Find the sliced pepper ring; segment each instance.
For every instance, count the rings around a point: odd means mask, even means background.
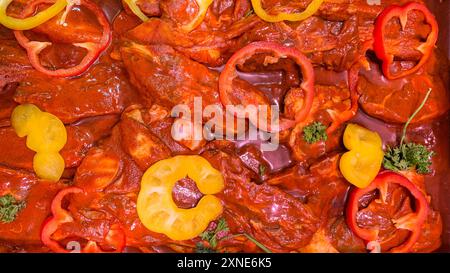
[[[213,195],[223,190],[224,186],[223,176],[219,171],[213,168],[207,160],[200,156],[195,155],[187,156],[181,155],[159,161],[146,170],[142,178],[141,186],[136,205],[139,218],[145,227],[151,231],[164,234],[173,240],[187,240],[195,238],[207,228],[210,222],[216,219],[223,212],[223,207],[220,200]],[[179,208],[175,203],[172,197],[172,192],[173,188],[178,181],[187,177],[191,178],[196,184],[200,192],[204,195],[195,207],[188,209]]]
[[[102,36],[99,42],[95,42],[73,43],[74,46],[85,48],[87,53],[79,64],[71,68],[51,70],[43,66],[40,61],[39,53],[52,44],[49,42],[30,41],[22,31],[14,31],[15,37],[21,46],[26,49],[31,65],[37,70],[49,76],[60,77],[71,77],[80,75],[84,72],[96,61],[99,56],[108,46],[112,38],[112,34],[109,22],[104,13],[95,3],[87,0],[81,0],[77,2],[73,1],[66,7],[66,12],[67,14],[76,3],[86,7],[96,15],[96,18],[102,27],[103,31]],[[48,0],[35,0],[28,5],[36,6],[43,3],[48,3]],[[27,16],[31,14],[23,14]],[[27,9],[31,11],[32,9]]]
[[[397,184],[408,190],[411,195],[415,198],[415,212],[410,213],[394,220],[394,225],[399,229],[406,229],[411,231],[410,236],[400,245],[390,249],[390,252],[408,252],[419,238],[422,226],[428,215],[428,204],[427,199],[423,192],[414,184],[405,177],[399,174],[389,171],[384,171],[380,173],[368,187],[362,189],[356,188],[352,189],[349,195],[346,211],[346,220],[349,227],[357,236],[366,241],[366,243],[374,241],[378,241],[378,230],[370,229],[365,229],[358,226],[357,221],[357,214],[359,210],[359,199],[366,194],[378,189],[380,193],[380,201],[384,203],[387,192],[389,183]]]
[[[41,239],[42,243],[53,251],[59,253],[69,253],[70,251],[64,248],[56,241],[51,238],[51,237],[58,229],[62,224],[72,222],[73,218],[68,211],[62,208],[62,202],[65,197],[70,194],[79,194],[84,192],[81,188],[75,187],[68,187],[58,192],[58,193],[54,198],[51,205],[51,210],[52,216],[45,221],[41,231]],[[113,252],[121,252],[125,246],[125,241],[126,239],[124,231],[117,224],[113,224],[105,237],[105,242],[116,250]],[[95,241],[88,241],[86,245],[79,251],[83,253],[104,252]]]
[[[252,5],[255,12],[258,16],[265,21],[270,22],[278,22],[286,20],[289,21],[297,21],[304,20],[316,13],[320,7],[324,0],[314,0],[307,6],[305,10],[299,13],[280,13],[276,15],[271,15],[266,12],[262,6],[262,0],[251,0]]]
[[[2,0],[0,3],[0,24],[1,24],[10,29],[17,30],[29,30],[36,27],[49,20],[55,16],[59,13],[65,8],[67,4],[67,0],[56,0],[53,5],[46,9],[33,16],[26,18],[16,18],[8,16],[6,12],[9,4],[15,0]]]
[[[249,59],[256,54],[261,53],[271,53],[274,58],[290,58],[295,61],[301,70],[303,78],[300,88],[305,93],[302,110],[295,113],[295,120],[286,119],[280,118],[279,130],[284,130],[291,127],[305,119],[312,107],[314,96],[314,71],[311,63],[308,58],[295,48],[285,46],[281,44],[273,42],[252,42],[235,53],[227,62],[224,69],[220,75],[219,80],[219,93],[221,102],[224,106],[233,105],[229,95],[233,90],[233,80],[237,78],[238,74],[236,70],[236,65],[242,65]],[[237,118],[249,118],[252,123],[257,124],[257,122],[251,120],[252,117],[248,117],[240,113],[236,113]]]
[[[377,17],[373,33],[374,41],[373,47],[376,55],[382,62],[382,70],[384,75],[389,79],[396,79],[415,73],[420,67],[424,65],[430,56],[437,41],[438,37],[438,25],[436,19],[424,4],[415,2],[411,2],[402,6],[392,5],[383,10]],[[399,73],[395,75],[391,73],[390,67],[394,61],[394,55],[389,53],[385,43],[385,27],[391,19],[397,17],[399,18],[402,29],[404,29],[408,20],[408,12],[413,11],[414,9],[423,13],[425,20],[430,26],[431,30],[425,42],[416,49],[423,54],[418,63],[412,68]]]

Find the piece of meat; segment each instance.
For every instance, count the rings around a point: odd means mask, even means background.
[[[126,153],[130,155],[143,172],[146,170],[154,163],[158,161],[170,157],[170,151],[160,139],[151,133],[146,126],[130,118],[124,117],[119,124],[121,135],[121,141],[122,147]]]
[[[381,0],[379,5],[370,5],[368,0],[327,0],[322,3],[315,15],[328,20],[337,21],[347,20],[350,17],[356,14],[366,18],[374,18],[386,7],[394,4],[401,5],[411,1],[409,0]],[[311,2],[311,0],[301,0],[297,1],[281,0],[262,0],[263,6],[269,13],[277,14],[277,12],[282,11],[290,13],[303,11]],[[422,0],[418,0],[415,2],[423,2]]]
[[[79,78],[70,79],[64,78],[52,78],[39,74],[34,74],[22,81],[17,89],[14,97],[15,101],[21,104],[28,103],[36,104],[41,110],[51,112],[66,123],[71,123],[87,117],[110,114],[118,114],[122,112],[125,107],[133,97],[133,91],[120,64],[116,62],[109,62],[105,60],[91,67],[89,71],[84,74]]]
[[[214,13],[209,13],[201,26],[188,33],[180,29],[176,22],[172,21],[173,17],[162,19],[152,19],[136,27],[124,36],[128,39],[143,44],[164,44],[169,45],[196,61],[214,67],[224,64],[231,54],[239,48],[238,37],[248,31],[260,21],[256,16],[243,17],[243,12],[241,11],[232,16],[223,16],[225,20],[214,18]],[[180,1],[174,1],[175,4]],[[183,20],[184,16],[179,18]]]
[[[129,72],[131,81],[138,89],[145,103],[149,106],[154,102],[170,108],[180,103],[192,108],[195,97],[201,97],[203,105],[220,104],[217,89],[218,74],[204,66],[178,53],[168,46],[160,45],[145,46],[132,43],[121,48],[122,56],[125,66]]]
[[[387,80],[382,74],[378,66],[372,63],[369,71],[361,68],[358,84],[358,91],[361,95],[359,102],[363,110],[371,116],[379,118],[386,122],[399,123],[405,123],[422,102],[429,88],[432,89],[430,96],[422,109],[413,120],[413,122],[423,122],[437,117],[443,114],[450,108],[449,95],[446,91],[446,86],[448,86],[448,75],[442,75],[440,71],[446,71],[447,66],[446,61],[433,54],[427,63],[416,73],[396,80]]]
[[[97,141],[109,135],[112,128],[118,121],[118,118],[115,114],[95,117],[87,118],[75,124],[68,126],[68,132],[71,136],[65,146],[61,151],[61,154],[66,162],[66,168],[75,167],[79,166],[82,160],[86,155],[89,149],[94,146]]]
[[[161,11],[160,4],[161,0],[138,0],[137,3],[142,12],[148,16],[159,16],[161,15]]]
[[[308,244],[319,225],[319,220],[314,214],[308,206],[304,204],[299,200],[275,187],[266,184],[258,185],[249,180],[250,175],[250,171],[244,168],[238,157],[233,157],[220,151],[205,151],[202,155],[217,169],[224,175],[225,183],[225,190],[219,195],[225,203],[225,215],[230,226],[232,232],[238,233],[247,232],[264,245],[276,251],[284,251],[297,249]]]
[[[346,224],[345,216],[343,215],[336,218],[329,219],[326,228],[330,235],[332,244],[339,252],[346,253],[367,253],[365,242],[360,238],[355,235]]]
[[[212,31],[212,30],[224,32],[237,22],[247,17],[249,12],[251,9],[251,5],[249,1],[245,0],[238,0],[234,1],[224,0],[216,0],[211,3],[203,21],[197,28],[191,31],[194,37],[202,33],[206,30]],[[194,0],[161,0],[160,6],[163,13],[161,18],[175,23],[178,28],[188,24],[198,15],[198,3]]]
[[[189,149],[180,142],[174,140],[172,136],[172,127],[174,122],[174,118],[170,117],[169,114],[168,109],[159,105],[155,104],[150,108],[139,107],[135,109],[128,111],[126,110],[123,115],[128,117],[146,126],[151,133],[159,138],[170,150],[172,154],[183,154],[189,153]]]
[[[441,236],[443,227],[442,219],[439,212],[433,210],[429,212],[426,222],[425,221],[423,230],[418,240],[411,250],[414,252],[423,253],[427,253],[432,252],[436,250],[441,246],[442,242]]]
[[[294,46],[309,57],[314,64],[339,71],[345,70],[349,68],[359,56],[358,54],[360,45],[358,38],[357,16],[350,17],[344,21],[329,21],[320,17],[312,16],[302,21],[296,22],[287,22],[272,23],[262,22],[240,37],[240,44],[244,45],[254,41],[271,41],[278,42],[287,46]]]
[[[340,156],[336,154],[332,154],[324,158],[318,160],[307,168],[303,165],[299,164],[276,175],[267,181],[268,184],[277,185],[280,189],[301,200],[305,200],[308,205],[314,211],[316,215],[321,216],[322,224],[328,219],[342,214],[344,209],[346,194],[350,186],[342,176],[338,166]]]
[[[192,21],[196,16],[198,14],[199,8],[195,0],[162,0],[160,4],[163,14],[163,16],[170,20],[174,21],[178,25],[185,25]]]
[[[203,196],[203,195],[199,190],[197,186],[195,181],[188,177],[183,178],[177,181],[172,190],[172,198],[174,202],[179,208],[186,209],[194,208]]]
[[[299,252],[308,253],[338,253],[337,249],[332,245],[330,237],[327,235],[325,230],[323,229],[319,229],[314,235],[310,242],[307,246],[301,248]]]
[[[321,141],[311,144],[307,143],[302,136],[304,136],[303,131],[304,127],[316,122],[320,122],[328,127],[335,121],[339,120],[341,114],[351,108],[351,101],[350,92],[345,82],[340,83],[335,83],[335,85],[315,85],[315,94],[311,110],[305,120],[295,126],[291,131],[288,142],[291,149],[296,160],[303,161],[309,161],[314,160],[332,151],[339,149],[340,142],[342,135],[342,125],[336,131],[329,134],[326,141]],[[285,100],[286,107],[295,102],[295,98],[291,99],[288,95]]]
[[[250,31],[243,35],[241,39],[244,44],[257,40],[263,40],[276,41],[289,46],[295,46],[303,52],[310,55],[311,59],[315,64],[340,71],[348,69],[360,55],[359,50],[363,42],[372,39],[374,22],[380,12],[389,5],[406,3],[409,1],[382,1],[381,5],[369,5],[366,0],[335,0],[322,3],[317,13],[303,21],[297,22],[281,22],[273,24],[264,22],[259,24]],[[409,27],[409,31],[402,33],[398,39],[395,26],[391,31],[397,39],[391,40],[394,44],[390,48],[395,49],[394,54],[400,58],[408,60],[417,60],[421,56],[416,49],[418,41],[414,35],[416,28]],[[263,4],[268,12],[275,14],[281,12],[286,12],[290,13],[303,11],[310,2],[309,0],[299,1],[273,0],[269,1],[265,0]],[[422,37],[426,37],[427,27],[420,24],[418,20],[413,20],[409,22],[420,27]]]
[[[12,83],[18,82],[25,78],[34,71],[31,65],[28,60],[27,54],[18,44],[14,39],[10,40],[6,40],[0,39],[0,90],[4,88],[7,84]]]
[[[93,42],[99,42],[102,35],[102,30],[96,18],[92,16],[92,12],[81,5],[72,8],[70,12],[66,15],[64,22],[67,24],[61,24],[63,12],[44,23],[33,29],[32,32],[33,32],[45,35],[51,42],[58,43],[66,43],[70,44],[74,43]]]
[[[304,201],[320,219],[320,223],[321,227],[318,232],[323,232],[315,234],[310,244],[298,251],[302,252],[317,251],[321,250],[344,252],[365,251],[365,246],[361,239],[357,238],[347,227],[344,220],[341,224],[345,226],[338,226],[340,217],[342,219],[345,209],[346,195],[351,185],[342,177],[338,167],[339,159],[339,155],[333,154],[322,159],[318,160],[313,164],[307,167],[302,164],[299,164],[276,175],[266,182],[269,184],[276,185],[282,190],[299,199]]]
[[[162,12],[160,6],[161,0],[136,0],[136,4],[143,13],[149,17],[156,17],[161,16]],[[129,7],[128,6],[124,1],[122,1],[122,5],[127,13],[129,14],[133,14]]]
[[[17,84],[8,84],[2,89],[0,86],[0,127],[5,126],[9,126],[10,122],[10,117],[13,110],[17,105],[17,104],[13,99],[14,94],[17,86]]]
[[[60,189],[64,188],[67,181],[51,182],[39,180],[35,175],[26,172],[0,167],[0,197],[11,193],[16,199],[26,201],[26,206],[17,215],[16,219],[10,223],[6,223],[0,222],[0,240],[4,240],[9,242],[21,244],[32,244],[41,245],[40,237],[41,225],[48,216],[50,212],[50,204],[52,199]]]
[[[128,13],[125,11],[121,11],[114,19],[112,26],[113,32],[113,45],[116,46],[116,42],[117,40],[115,38],[119,37],[125,33],[141,24],[142,22],[138,17]],[[114,58],[116,59],[120,59],[120,57],[118,58]]]

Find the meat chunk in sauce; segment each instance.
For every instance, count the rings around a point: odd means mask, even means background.
[[[71,123],[83,118],[109,114],[117,114],[121,113],[133,95],[131,87],[125,75],[122,67],[117,64],[108,62],[98,64],[91,68],[89,72],[77,79],[51,78],[39,74],[35,74],[21,82],[16,91],[14,98],[17,103],[31,103],[37,105],[41,110],[51,112],[66,123]]]
[[[361,70],[358,83],[358,92],[361,94],[360,101],[361,108],[370,115],[391,123],[405,123],[422,102],[427,91],[431,88],[431,93],[429,98],[420,112],[415,117],[414,122],[423,122],[441,116],[450,108],[449,95],[445,88],[448,83],[448,76],[439,72],[443,68],[447,67],[446,62],[439,61],[437,56],[433,55],[421,71],[409,76],[395,80],[387,80],[381,73],[376,65],[372,64],[368,71],[364,69]]]
[[[0,240],[4,241],[8,241],[19,246],[25,243],[31,244],[40,245],[40,233],[42,224],[49,214],[51,201],[58,191],[64,188],[67,181],[53,182],[39,180],[36,176],[28,172],[10,169],[0,166],[0,196],[11,194],[18,200],[25,201],[25,207],[18,213],[14,222],[8,223],[0,222]]]

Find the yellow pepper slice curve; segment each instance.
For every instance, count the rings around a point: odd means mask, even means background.
[[[65,168],[65,163],[63,157],[59,153],[55,152],[39,152],[34,155],[33,161],[33,168],[36,174],[39,178],[55,182],[59,180],[63,173]]]
[[[145,22],[150,19],[141,11],[141,10],[137,5],[137,0],[124,0],[124,1],[128,6],[132,12],[144,22]]]
[[[213,0],[196,0],[197,5],[198,7],[198,11],[196,15],[189,23],[182,26],[181,29],[186,32],[189,32],[196,28],[199,24],[200,25],[203,20],[210,5],[212,4]],[[137,4],[137,0],[124,0],[124,1],[128,6],[132,12],[144,22],[148,21],[149,19],[142,11]]]
[[[38,152],[58,152],[63,148],[67,141],[67,134],[66,129],[63,123],[55,116],[47,112],[42,112],[36,121],[32,126],[31,132],[28,134],[27,141],[27,146],[32,150]]]
[[[16,132],[19,137],[27,136],[26,144],[28,148],[36,152],[33,161],[33,168],[37,176],[40,178],[52,181],[58,181],[64,172],[65,164],[63,157],[58,152],[63,148],[67,141],[67,133],[64,124],[55,116],[47,112],[43,112],[36,106],[32,104],[24,104],[16,107],[13,111],[11,118],[11,123]]]
[[[304,20],[316,13],[324,0],[313,0],[306,8],[303,12],[297,13],[280,13],[276,15],[271,15],[266,12],[262,6],[262,0],[251,0],[252,5],[255,12],[262,20],[269,22],[278,22],[286,20],[289,21],[299,21]]]
[[[380,147],[382,147],[382,141],[380,136],[375,132],[369,130],[356,124],[348,124],[344,133],[343,138],[343,142],[345,147],[350,150],[355,149],[363,145],[370,145]]]
[[[35,123],[41,112],[39,108],[32,104],[24,104],[16,107],[13,111],[11,117],[11,124],[14,129],[16,133],[19,137],[23,137],[29,134],[32,128],[32,124]]]
[[[1,24],[10,29],[17,30],[29,30],[34,28],[44,23],[52,18],[62,11],[67,5],[67,0],[57,0],[53,5],[46,9],[40,12],[33,16],[26,18],[15,18],[7,15],[7,9],[9,5],[13,0],[0,0],[0,24]]]
[[[196,155],[190,156],[176,156],[168,159],[162,160],[152,165],[144,174],[141,181],[141,188],[137,202],[137,210],[139,218],[146,228],[154,232],[162,233],[174,240],[188,240],[196,237],[206,229],[209,223],[221,215],[223,208],[220,199],[212,195],[221,191],[224,187],[224,181],[220,172],[212,167],[206,159]],[[201,198],[196,207],[189,209],[178,208],[172,198],[172,191],[177,181],[187,177],[193,179],[196,183],[200,191],[205,195]]]
[[[343,154],[339,163],[340,170],[345,179],[352,184],[360,188],[365,188],[370,184],[379,172],[383,160],[384,154],[382,148],[382,142],[380,137],[377,133],[355,124],[348,124],[345,130],[343,138],[345,147],[350,150]]]

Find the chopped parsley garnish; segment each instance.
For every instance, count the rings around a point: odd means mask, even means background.
[[[399,146],[394,148],[388,147],[384,157],[383,164],[384,168],[395,171],[399,171],[412,169],[416,169],[417,173],[424,174],[430,173],[431,158],[434,154],[434,152],[427,149],[424,145],[415,143],[404,143],[405,138],[408,125],[410,124],[412,120],[423,107],[425,104],[431,92],[431,88],[430,88],[421,104],[410,117],[404,125],[401,140]]]
[[[25,202],[23,201],[18,201],[10,194],[8,194],[1,197],[0,198],[0,221],[5,223],[9,223],[15,221],[16,217],[20,210],[22,210],[25,206]]]
[[[315,122],[303,128],[303,138],[308,144],[312,144],[319,141],[326,141],[328,138],[326,131],[327,127],[323,124],[320,122]]]
[[[394,148],[388,148],[385,154],[383,162],[384,168],[391,170],[396,171],[406,170],[414,168],[421,174],[426,174],[430,172],[429,168],[431,164],[430,158],[434,155],[434,152],[428,150],[424,145],[413,143],[406,143]]]
[[[212,225],[205,231],[198,236],[203,240],[207,242],[207,244],[201,242],[197,242],[195,252],[198,253],[216,253],[217,251],[215,250],[219,241],[226,238],[241,236],[245,236],[256,245],[260,248],[267,253],[272,253],[269,249],[259,242],[254,238],[248,234],[244,233],[232,235],[229,234],[229,228],[225,219],[221,217],[217,222]]]

